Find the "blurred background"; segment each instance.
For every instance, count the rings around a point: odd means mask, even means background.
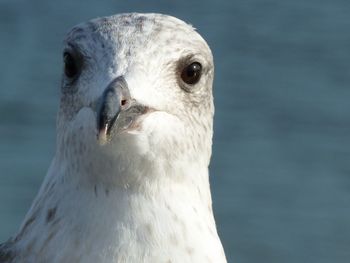
[[[214,90],[216,107],[213,155],[211,166],[211,181],[214,207],[218,228],[229,262],[285,262],[316,262],[320,263],[350,262],[350,125],[350,3],[346,0],[325,1],[321,0],[268,0],[136,1],[87,1],[0,0],[0,232],[0,241],[4,241],[16,231],[39,188],[53,156],[55,147],[55,121],[59,98],[59,91],[62,62],[62,39],[69,28],[78,23],[95,17],[130,11],[168,13],[193,24],[212,47],[216,64],[216,74]]]

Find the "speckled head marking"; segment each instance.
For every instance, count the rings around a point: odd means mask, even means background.
[[[72,80],[63,74],[61,104],[58,122],[59,147],[68,143],[94,145],[98,128],[95,123],[99,121],[101,104],[105,97],[106,90],[116,78],[122,78],[128,89],[127,101],[134,105],[141,105],[143,114],[137,119],[126,114],[116,114],[119,109],[112,110],[116,118],[107,120],[106,125],[116,125],[123,120],[128,129],[121,133],[119,129],[114,129],[102,139],[104,146],[108,140],[106,148],[118,142],[121,152],[115,148],[110,160],[114,162],[116,156],[127,156],[140,152],[140,140],[147,145],[146,151],[154,152],[147,157],[152,158],[167,150],[167,157],[194,160],[205,152],[203,162],[208,164],[210,157],[214,106],[212,97],[213,63],[211,52],[203,38],[189,25],[175,18],[158,14],[140,14],[133,13],[99,18],[75,27],[68,33],[65,42],[64,52],[70,52],[79,66],[79,75]],[[185,68],[191,66],[191,62],[200,69],[198,83],[187,84],[182,79]],[[133,140],[134,144],[129,144],[129,149],[121,148],[119,140]],[[67,155],[77,155],[76,146],[72,146],[73,152],[66,148],[61,151]],[[189,67],[187,74],[194,74]],[[94,151],[102,150],[97,145]],[[87,155],[90,147],[85,147]],[[168,148],[174,149],[169,153]],[[116,96],[115,101],[121,98]]]

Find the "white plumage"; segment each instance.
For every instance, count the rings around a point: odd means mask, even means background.
[[[101,18],[76,26],[68,34],[65,41],[65,72],[63,76],[61,101],[57,124],[57,150],[45,180],[17,235],[0,248],[0,262],[136,262],[170,262],[175,263],[198,262],[227,262],[216,229],[212,208],[208,171],[211,153],[213,118],[212,84],[214,71],[211,52],[206,43],[192,27],[173,17],[157,14],[137,14],[133,13]],[[182,74],[186,74],[193,79],[193,63],[201,65],[200,77],[195,84],[187,84]],[[121,104],[115,106],[114,99]],[[188,65],[192,66],[187,72]]]

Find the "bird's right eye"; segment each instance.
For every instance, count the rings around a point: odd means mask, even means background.
[[[200,63],[198,62],[194,62],[184,67],[181,74],[181,78],[186,84],[193,85],[197,83],[200,79],[202,70],[202,67]]]
[[[65,51],[63,55],[64,65],[64,72],[66,77],[70,79],[74,79],[77,78],[80,72],[80,64],[76,57],[71,52],[67,51]]]

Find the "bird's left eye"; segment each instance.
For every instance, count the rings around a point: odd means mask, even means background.
[[[80,72],[80,68],[79,61],[77,61],[77,58],[70,52],[66,51],[63,55],[64,63],[64,72],[66,77],[70,79],[74,79],[78,76]]]
[[[200,79],[202,72],[202,65],[198,62],[194,62],[190,64],[185,66],[182,71],[181,74],[181,78],[186,84],[193,85],[197,83]]]

